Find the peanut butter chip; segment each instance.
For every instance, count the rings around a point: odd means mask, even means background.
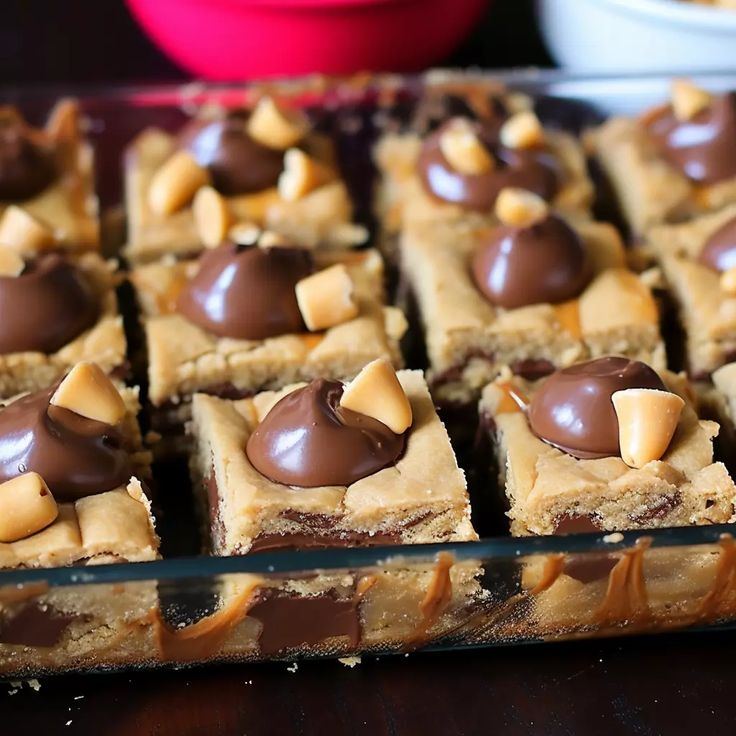
[[[667,450],[678,424],[684,403],[681,397],[671,392],[653,389],[632,388],[613,393],[612,400],[618,421],[619,429],[619,442],[622,460],[631,467],[640,468],[652,461],[659,460]]]
[[[97,364],[89,362],[82,362],[75,365],[63,380],[51,398],[51,404],[68,410],[87,418],[110,425],[115,425],[124,417],[126,410],[124,402],[116,387]]]
[[[322,330],[347,321],[356,317],[359,310],[353,299],[353,283],[344,264],[337,264],[331,267],[300,280],[295,287],[298,305],[307,328],[311,331]]]
[[[346,408],[373,418],[383,423],[396,434],[403,434],[412,424],[412,411],[410,402],[390,362],[385,357],[373,361],[364,367],[356,377],[345,387],[340,404]]]
[[[493,158],[477,135],[472,125],[464,119],[453,120],[451,125],[444,130],[439,139],[439,146],[443,156],[454,170],[464,175],[482,175],[492,170],[494,166]]]
[[[32,535],[50,525],[58,516],[57,504],[42,477],[34,472],[29,472],[0,484],[0,543],[11,543]]]
[[[224,241],[232,220],[226,200],[212,186],[204,186],[197,191],[193,203],[193,214],[199,236],[205,246],[212,249]]]
[[[0,276],[12,277],[16,277],[20,275],[24,269],[25,265],[23,258],[11,247],[0,245]]]
[[[549,207],[543,198],[532,192],[519,188],[507,187],[500,191],[495,206],[495,213],[499,220],[505,225],[516,227],[528,227],[545,219],[549,213]]]
[[[288,109],[277,104],[272,97],[264,97],[259,101],[249,119],[247,125],[248,134],[255,140],[267,147],[278,150],[285,150],[297,144],[306,134],[309,126],[307,118],[301,111]]]
[[[712,96],[706,91],[695,85],[687,79],[676,79],[672,80],[671,94],[672,108],[676,118],[681,121],[687,121],[692,119],[700,112],[705,109],[711,104]]]
[[[148,194],[149,205],[152,211],[159,215],[170,215],[179,210],[190,202],[198,190],[209,182],[209,173],[197,163],[190,153],[182,150],[175,153],[165,162],[152,178]]]
[[[14,205],[10,205],[5,210],[0,221],[0,243],[12,247],[21,253],[31,255],[52,247],[55,243],[54,234],[46,225],[31,215],[21,207]]]

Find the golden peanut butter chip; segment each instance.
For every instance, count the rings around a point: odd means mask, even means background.
[[[123,399],[113,383],[97,364],[90,362],[77,363],[62,381],[51,398],[51,405],[66,409],[84,417],[110,425],[116,425],[125,415],[126,409]]]
[[[209,248],[215,247],[225,240],[232,221],[231,215],[225,198],[211,186],[203,186],[197,191],[193,201],[193,214],[198,234],[204,245]]]
[[[247,123],[247,132],[252,138],[266,147],[278,150],[285,150],[297,144],[307,133],[309,126],[307,118],[301,111],[287,108],[276,103],[272,97],[264,97],[258,102]]]
[[[11,247],[24,254],[35,254],[51,247],[56,243],[52,230],[39,220],[17,205],[9,205],[0,219],[0,243]]]
[[[442,154],[452,168],[459,173],[467,175],[481,175],[490,172],[494,167],[493,157],[478,136],[474,127],[469,121],[459,118],[446,127],[439,138],[439,147]]]
[[[693,119],[698,113],[709,107],[712,101],[712,97],[710,93],[697,86],[688,80],[679,78],[672,81],[671,90],[671,97],[672,107],[675,117],[682,122]]]
[[[151,210],[158,215],[170,215],[176,212],[189,203],[199,189],[209,183],[209,173],[197,163],[191,154],[183,150],[175,153],[163,164],[153,176],[148,193],[148,200]]]
[[[337,264],[311,275],[299,281],[295,288],[298,305],[307,328],[312,331],[323,330],[354,318],[358,315],[358,307],[353,298],[353,282],[344,264]]]
[[[366,365],[354,379],[345,386],[340,402],[343,407],[371,417],[383,423],[396,434],[403,434],[412,424],[412,409],[408,398],[390,362],[382,357]]]
[[[545,137],[543,128],[538,118],[534,112],[527,110],[512,115],[502,126],[499,134],[501,142],[505,147],[520,150],[538,147],[544,144]]]
[[[284,170],[281,174],[278,181],[278,188],[279,194],[284,201],[291,202],[298,201],[311,192],[330,181],[333,177],[331,172],[323,165],[298,148],[291,148],[284,154]]]
[[[659,460],[667,450],[676,429],[684,404],[683,399],[676,394],[656,389],[632,388],[613,393],[611,397],[618,421],[620,450],[623,461],[632,468],[640,468],[652,461]]]
[[[18,277],[23,271],[25,266],[25,262],[18,252],[11,247],[0,244],[0,276],[11,277]]]
[[[0,543],[10,543],[23,539],[43,529],[53,522],[58,516],[57,504],[43,479],[38,473],[29,472],[0,484]]]
[[[501,190],[497,198],[495,206],[495,214],[504,225],[515,227],[528,227],[545,219],[549,213],[549,207],[545,200],[538,195],[525,189],[508,187]]]

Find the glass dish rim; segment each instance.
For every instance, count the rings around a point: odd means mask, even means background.
[[[178,580],[234,574],[257,574],[266,575],[323,570],[352,569],[392,564],[432,562],[438,553],[450,553],[458,563],[467,560],[516,559],[532,555],[614,552],[632,548],[642,538],[649,540],[652,548],[664,548],[715,545],[725,536],[733,537],[736,523],[566,535],[485,538],[478,541],[387,545],[357,548],[339,548],[299,551],[285,550],[226,557],[204,555],[90,566],[38,568],[13,568],[0,570],[0,587],[44,583],[52,587],[104,584],[158,580]],[[338,100],[360,99],[367,91],[384,87],[409,88],[424,81],[456,78],[493,81],[524,90],[534,90],[545,96],[555,96],[555,86],[578,88],[575,97],[583,97],[587,87],[595,84],[595,91],[614,93],[621,84],[621,93],[632,94],[631,87],[665,83],[678,74],[713,84],[735,84],[736,70],[715,70],[691,73],[686,70],[645,73],[571,73],[561,69],[526,68],[506,70],[437,68],[418,74],[397,74],[385,73],[339,77],[316,76],[236,82],[170,82],[143,84],[45,85],[23,89],[11,86],[0,87],[0,99],[5,103],[49,101],[49,108],[58,97],[70,96],[91,104],[131,104],[139,106],[181,106],[200,103],[199,97],[267,89],[287,94],[338,92]]]

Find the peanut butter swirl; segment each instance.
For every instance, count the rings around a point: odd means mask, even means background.
[[[558,303],[578,296],[591,279],[592,271],[585,248],[578,234],[564,220],[550,214],[544,220],[526,227],[519,227],[504,225],[494,228],[476,253],[471,267],[477,287],[491,303],[509,309],[540,303]]]
[[[666,107],[649,122],[648,129],[666,159],[692,181],[704,184],[713,184],[736,176],[736,95],[730,93],[714,98],[707,108],[699,112],[691,120],[678,120],[670,106]]]
[[[340,406],[343,386],[340,382],[317,379],[306,386],[287,395],[274,406],[250,436],[246,449],[248,459],[259,472],[278,483],[298,487],[347,486],[396,462],[404,450],[406,433],[396,434],[380,421]]]
[[[269,148],[257,142],[247,133],[246,126],[248,115],[245,111],[233,111],[223,118],[211,121],[194,120],[187,125],[180,134],[180,145],[190,151],[199,164],[210,171],[215,189],[227,196],[250,193],[274,187],[283,168],[283,152]]]
[[[543,148],[520,150],[505,148],[498,143],[495,135],[490,134],[490,128],[479,123],[473,123],[476,134],[494,158],[495,167],[487,173],[475,175],[463,174],[452,168],[440,149],[440,137],[456,119],[451,119],[425,139],[418,161],[418,173],[423,186],[427,193],[439,200],[458,205],[468,210],[487,212],[492,208],[500,191],[507,187],[523,188],[551,201],[558,190],[560,177],[558,164],[553,155]]]
[[[617,391],[634,388],[667,390],[659,375],[645,363],[622,357],[605,357],[584,362],[557,371],[547,378],[533,396],[528,408],[528,418],[532,431],[544,441],[579,459],[586,459],[620,455],[618,421],[611,397]]]
[[[78,269],[60,254],[48,254],[27,262],[24,271],[18,276],[0,276],[0,314],[4,315],[0,323],[0,354],[33,351],[52,353],[68,343],[94,324],[99,317],[100,306],[95,294]]]
[[[314,270],[311,255],[303,249],[283,247],[265,248],[240,246],[227,242],[213,249],[205,251],[200,258],[198,271],[182,290],[177,301],[177,310],[193,323],[218,336],[231,338],[257,340],[306,330],[295,293],[295,285]]]
[[[56,179],[57,173],[52,154],[32,140],[28,128],[13,110],[0,111],[0,201],[19,201],[32,198],[49,186]]]
[[[131,475],[129,456],[123,445],[120,429],[81,416],[67,409],[50,405],[51,398],[58,385],[30,394],[11,403],[0,411],[0,484],[29,471],[35,471],[41,475],[57,501],[65,502],[111,490],[127,482]]]

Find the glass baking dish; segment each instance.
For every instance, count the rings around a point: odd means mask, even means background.
[[[284,551],[225,558],[191,556],[198,544],[169,538],[187,534],[177,527],[176,506],[183,504],[178,484],[184,474],[162,474],[164,560],[154,562],[0,572],[0,676],[27,677],[49,672],[314,656],[354,657],[360,654],[500,645],[736,624],[736,546],[731,525],[617,533],[524,538],[494,537],[479,542],[309,551]],[[79,96],[97,149],[98,178],[110,253],[119,241],[121,187],[120,164],[124,144],[149,124],[176,129],[191,108],[213,101],[228,106],[240,105],[264,86],[194,84],[81,92]],[[370,181],[370,145],[384,124],[397,118],[422,85],[422,77],[379,76],[327,82],[321,78],[270,83],[308,107],[319,125],[336,134],[363,220],[370,221],[366,183]],[[634,113],[667,94],[668,77],[570,77],[562,73],[530,71],[463,73],[463,79],[492,78],[536,97],[540,117],[575,132],[611,113]],[[59,91],[3,92],[4,101],[18,104],[32,121],[46,113]],[[694,75],[706,86],[717,91],[736,87],[736,73]],[[482,489],[490,498],[497,491]]]

